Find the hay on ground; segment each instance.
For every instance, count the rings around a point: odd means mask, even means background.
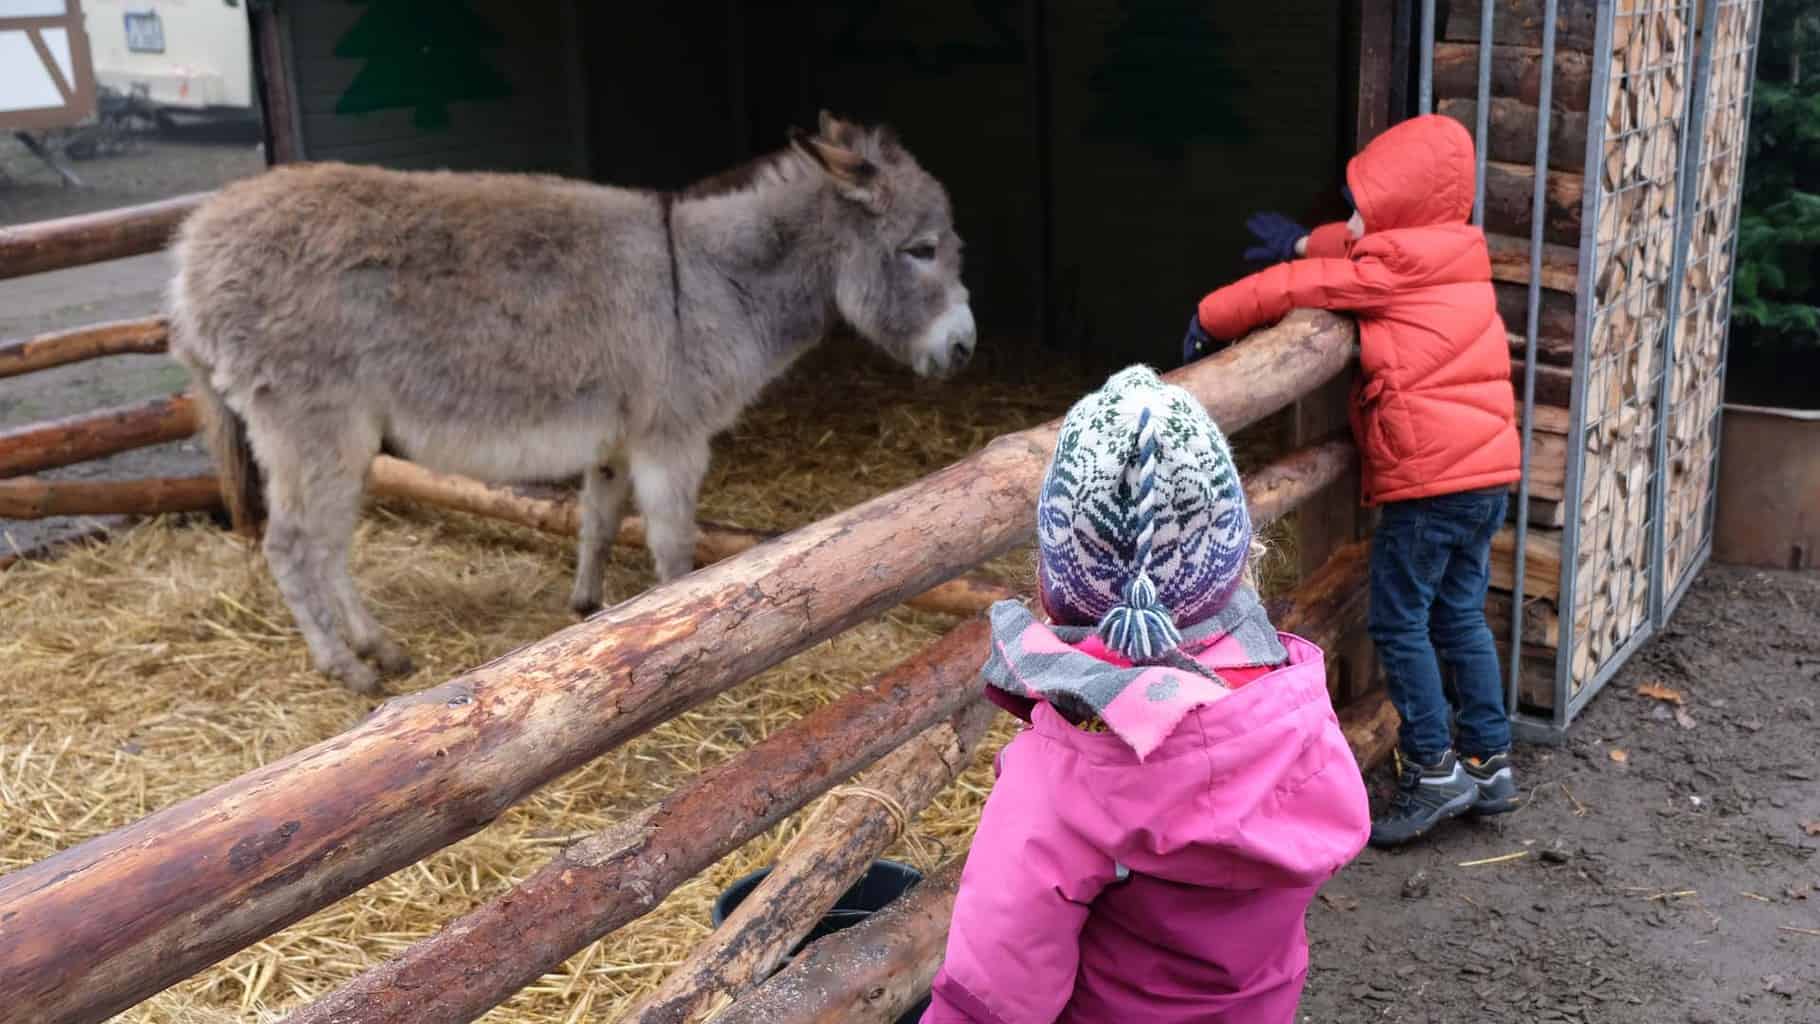
[[[356,724],[374,705],[317,677],[261,559],[231,536],[204,525],[162,519],[46,562],[21,562],[0,574],[0,799],[0,874],[134,820]],[[349,897],[121,1016],[124,1021],[183,1024],[272,1019],[349,979],[532,872],[570,840],[606,826],[921,648],[949,625],[941,618],[900,609],[812,649],[543,788],[485,831]],[[753,528],[785,529],[822,517],[951,463],[996,436],[1055,416],[1101,376],[1043,353],[985,352],[990,364],[947,384],[921,383],[853,348],[831,347],[809,358],[718,444],[702,515]],[[371,508],[355,544],[355,574],[379,618],[414,653],[419,670],[392,691],[423,688],[566,626],[572,544],[506,524],[407,506]],[[485,1019],[536,1024],[609,1019],[657,984],[708,931],[709,905],[733,878],[768,863],[801,825],[799,814],[674,892],[656,911],[579,954]],[[990,757],[1012,732],[1010,720],[998,724],[973,767],[918,819],[913,835],[890,854],[927,869],[966,846],[991,783]],[[619,551],[610,567],[607,594],[624,599],[652,583],[644,554]],[[1011,555],[988,568],[1006,582],[1028,584],[1028,552]],[[1253,464],[1275,447],[1266,437],[1241,449]]]

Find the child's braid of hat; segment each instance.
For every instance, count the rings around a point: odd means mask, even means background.
[[[1138,427],[1135,519],[1137,530],[1132,567],[1135,573],[1122,589],[1122,602],[1111,609],[1100,622],[1098,632],[1107,646],[1135,662],[1148,662],[1156,659],[1179,644],[1181,635],[1168,609],[1160,605],[1157,588],[1148,571],[1155,534],[1157,501],[1156,484],[1158,445],[1157,430],[1151,409],[1147,407],[1140,412]]]

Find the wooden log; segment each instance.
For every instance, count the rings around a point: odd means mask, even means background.
[[[1529,240],[1488,233],[1487,240],[1491,256],[1493,280],[1527,285],[1530,274]],[[1545,242],[1541,277],[1543,288],[1574,295],[1578,291],[1579,255],[1576,247]],[[1506,326],[1521,331],[1520,323]]]
[[[1570,409],[1574,376],[1573,370],[1565,367],[1542,365],[1539,360],[1535,370],[1535,384],[1534,401],[1537,406],[1554,406],[1563,409]],[[1520,359],[1513,359],[1511,364],[1512,370],[1512,381],[1519,409],[1522,404],[1525,381],[1526,364]]]
[[[65,516],[104,515],[154,515],[211,510],[222,504],[217,480],[212,476],[200,476],[119,481],[65,481],[28,477],[0,480],[0,519],[36,519]]]
[[[924,479],[639,596],[436,687],[387,702],[358,726],[157,813],[0,878],[0,992],[0,1024],[88,1021],[112,1014],[385,875],[478,830],[533,789],[716,693],[1031,538],[1031,510],[1058,427],[1050,424],[999,439],[984,450]],[[1218,423],[1232,433],[1274,412],[1349,366],[1356,346],[1356,326],[1334,315],[1301,311],[1244,342],[1168,375],[1200,398]]]
[[[1538,108],[1520,100],[1494,97],[1490,107],[1485,148],[1489,159],[1514,164],[1534,164],[1539,116]],[[1587,114],[1555,109],[1550,118],[1549,168],[1555,171],[1578,173],[1584,170],[1587,138]],[[1454,119],[1477,137],[1477,101],[1472,98],[1440,100],[1436,112]]]
[[[1387,759],[1396,746],[1401,719],[1385,690],[1378,690],[1351,703],[1338,712],[1342,731],[1362,772],[1369,772]]]
[[[125,451],[185,439],[196,432],[196,418],[189,398],[182,394],[0,432],[0,477],[17,476],[101,458]]]
[[[965,857],[957,857],[906,894],[862,922],[811,944],[784,970],[711,1019],[716,1024],[890,1024],[927,994],[944,958],[948,933]],[[1377,690],[1339,711],[1340,723],[1362,771],[1368,771],[1387,758],[1395,746],[1400,720],[1385,691]]]
[[[155,354],[165,352],[169,327],[162,317],[103,323],[11,341],[0,341],[0,378],[8,377],[108,355],[123,354]]]
[[[1562,554],[1561,535],[1548,531],[1530,529],[1526,536],[1526,547],[1524,593],[1528,597],[1558,600]],[[1491,587],[1514,593],[1515,530],[1507,526],[1494,536],[1491,552]]]
[[[1574,352],[1575,302],[1573,295],[1545,288],[1539,294],[1536,353],[1539,360],[1555,365],[1571,366]],[[1528,310],[1528,284],[1493,282],[1499,313],[1511,338],[1514,356],[1521,358],[1525,350]]]
[[[959,856],[882,910],[855,925],[811,944],[790,966],[712,1019],[717,1024],[891,1024],[926,995],[944,958],[953,907],[965,858]]]
[[[572,494],[555,497],[543,497],[455,475],[434,472],[416,464],[388,456],[378,456],[369,472],[368,483],[376,495],[405,499],[505,521],[564,536],[576,536],[579,528],[579,507]],[[1008,588],[972,574],[944,582],[905,603],[921,611],[962,616],[974,614],[1013,594]],[[713,564],[749,550],[777,535],[723,524],[698,524],[695,557],[697,567]],[[641,548],[646,541],[642,518],[630,515],[623,523],[615,544],[624,547]]]
[[[1484,227],[1486,231],[1529,239],[1535,176],[1533,166],[1489,161],[1486,170]],[[1564,173],[1552,173],[1546,176],[1547,191],[1544,207],[1544,241],[1567,246],[1579,246],[1581,224],[1583,185],[1580,176]]]
[[[1533,106],[1539,104],[1542,75],[1541,51],[1538,46],[1493,46],[1491,95],[1514,99]],[[1438,98],[1477,99],[1479,49],[1476,35],[1471,42],[1438,42],[1434,49],[1433,74],[1435,94]],[[1586,52],[1556,49],[1551,104],[1558,110],[1585,113],[1590,105],[1591,60]]]
[[[0,228],[0,280],[143,254],[163,248],[183,219],[213,193],[202,191],[145,204]]]
[[[1551,649],[1558,647],[1560,642],[1560,622],[1554,601],[1537,598],[1524,601],[1523,641],[1526,646]],[[1512,623],[1513,605],[1511,595],[1506,591],[1493,590],[1488,593],[1486,608],[1487,619],[1495,636],[1507,637]]]
[[[892,703],[889,747],[978,698],[970,684],[989,642],[985,619],[971,619],[908,662],[882,677],[873,687],[893,687],[892,698],[858,691],[702,776],[626,824],[581,841],[524,882],[288,1018],[286,1024],[435,1024],[472,1019],[600,936],[656,905],[672,888],[809,799],[795,795],[812,786],[824,788],[851,770],[838,754],[880,728],[876,714],[859,720],[862,704]],[[1333,563],[1323,582],[1302,587],[1280,626],[1322,644],[1354,625],[1333,611],[1340,608],[1362,617],[1364,604],[1342,591],[1364,592],[1366,560],[1360,544]],[[808,746],[825,768],[811,780],[810,768],[776,764],[781,753]],[[768,816],[774,802],[789,802],[781,812]]]
[[[981,699],[952,721],[939,724],[885,757],[859,777],[850,791],[834,790],[781,855],[772,870],[706,941],[651,994],[618,1018],[628,1024],[696,1024],[769,977],[794,946],[807,936],[847,889],[860,880],[876,858],[897,839],[915,817],[972,762],[973,753],[996,713],[993,705]]]
[[[1547,0],[1497,0],[1493,16],[1493,43],[1500,46],[1541,47]],[[1564,51],[1589,52],[1595,44],[1598,0],[1558,0],[1555,41],[1557,55]],[[1442,38],[1455,42],[1479,43],[1480,37],[1481,0],[1446,0],[1447,17]]]

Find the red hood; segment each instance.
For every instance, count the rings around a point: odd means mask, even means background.
[[[1462,223],[1469,221],[1473,203],[1476,166],[1472,138],[1459,123],[1443,115],[1427,115],[1402,122],[1380,135],[1349,162],[1346,177],[1367,232]]]

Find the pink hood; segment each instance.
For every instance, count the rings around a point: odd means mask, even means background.
[[[1182,713],[1172,730],[1141,757],[1119,734],[1081,732],[1045,702],[1033,705],[1030,726],[1000,753],[998,778],[963,873],[945,962],[925,1024],[960,1022],[1130,1021],[1272,1024],[1293,1022],[1308,961],[1302,915],[1319,886],[1356,855],[1370,830],[1363,782],[1328,700],[1322,652],[1301,638],[1278,633],[1288,664]]]

